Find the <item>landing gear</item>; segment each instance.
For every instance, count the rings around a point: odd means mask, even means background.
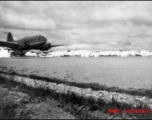
[[[24,56],[25,55],[21,50],[21,56]]]
[[[14,51],[14,53],[13,51],[11,55],[16,56],[24,56],[26,54],[24,52],[17,50]]]
[[[45,49],[41,46],[39,49],[42,51]]]

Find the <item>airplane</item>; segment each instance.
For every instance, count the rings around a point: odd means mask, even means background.
[[[26,37],[19,40],[14,41],[13,37],[10,31],[7,36],[7,40],[6,42],[4,41],[0,41],[0,46],[5,47],[11,48],[14,52],[14,53],[22,56],[27,52],[24,52],[32,49],[40,50],[45,51],[43,50],[48,50],[53,47],[64,46],[66,45],[51,45],[51,43],[47,43],[47,41],[46,37],[45,37],[41,35],[37,35],[29,37]]]

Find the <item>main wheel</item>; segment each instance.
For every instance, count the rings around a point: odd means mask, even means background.
[[[39,49],[43,51],[43,47],[41,46]]]
[[[23,56],[25,55],[22,51],[20,55]]]

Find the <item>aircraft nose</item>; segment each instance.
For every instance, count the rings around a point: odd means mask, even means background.
[[[40,39],[42,43],[46,43],[47,41],[47,39],[45,37],[41,37]]]
[[[47,39],[44,37],[43,36],[42,40],[44,43],[47,42]]]

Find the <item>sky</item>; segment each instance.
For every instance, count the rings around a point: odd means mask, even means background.
[[[39,34],[45,36],[50,44],[69,44],[69,46],[53,48],[53,50],[59,50],[72,49],[76,50],[80,49],[91,50],[148,50],[152,51],[152,1],[0,1],[0,40],[6,41],[8,31],[11,32],[15,40],[25,37]]]

